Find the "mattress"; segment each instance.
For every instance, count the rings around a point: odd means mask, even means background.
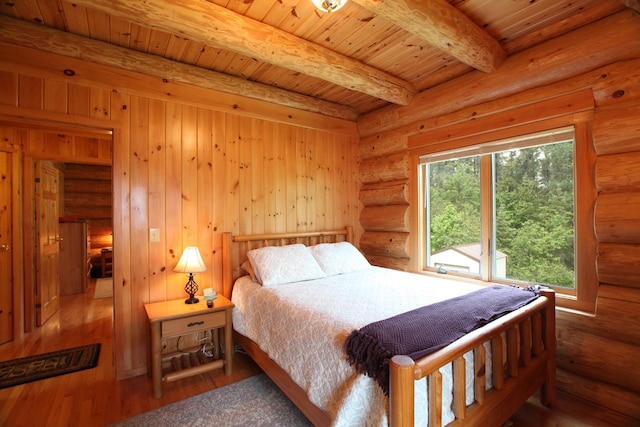
[[[388,400],[375,380],[359,373],[347,363],[343,345],[349,333],[366,325],[413,309],[478,290],[482,286],[448,279],[403,272],[377,267],[369,267],[359,271],[317,279],[278,285],[273,287],[263,287],[245,275],[234,283],[232,299],[235,305],[233,313],[233,326],[236,331],[252,340],[281,367],[307,394],[312,403],[329,413],[335,426],[367,425],[380,426],[387,425]],[[451,365],[440,368],[443,375],[443,424],[454,419],[450,408],[452,397],[450,391],[452,378]],[[426,380],[416,381],[416,425],[427,425]],[[473,355],[469,353],[465,355],[467,375],[467,404],[473,403]]]

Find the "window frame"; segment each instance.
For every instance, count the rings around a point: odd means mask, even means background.
[[[472,153],[472,149],[481,151],[495,142],[568,126],[574,127],[575,146],[574,150],[575,242],[575,289],[556,288],[558,306],[573,310],[594,313],[599,282],[596,269],[597,243],[593,226],[594,208],[597,192],[595,185],[595,151],[591,130],[593,114],[593,96],[591,91],[583,91],[502,112],[495,113],[470,121],[466,121],[438,128],[409,138],[411,202],[410,250],[411,254],[411,269],[416,272],[428,274],[437,274],[436,269],[426,266],[426,246],[424,242],[426,234],[425,202],[425,182],[419,180],[420,157],[455,151]],[[481,207],[481,232],[483,245],[489,244],[486,236],[490,236],[492,216],[492,204],[482,202]],[[491,266],[488,251],[483,251],[481,276],[450,272],[450,276],[489,282]],[[481,199],[487,197],[486,193],[491,191],[491,167],[482,167],[481,172]],[[507,283],[510,281],[493,279],[494,283]],[[490,156],[486,156],[481,161],[491,162]],[[558,113],[558,108],[564,108],[563,114]]]

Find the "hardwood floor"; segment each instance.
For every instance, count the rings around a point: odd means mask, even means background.
[[[163,397],[157,400],[152,397],[151,379],[145,375],[116,382],[113,355],[112,324],[113,302],[111,298],[93,299],[94,280],[86,294],[62,297],[60,310],[43,327],[19,340],[0,346],[0,360],[4,360],[97,342],[102,342],[100,360],[96,368],[0,390],[0,425],[8,427],[33,426],[102,426],[243,379],[261,371],[246,355],[236,353],[234,360],[234,371],[232,377],[226,377],[222,371],[216,371],[165,384]],[[566,426],[622,426],[624,421],[611,414],[596,410],[585,404],[561,395],[556,409],[552,411],[542,407],[534,397],[511,419],[510,427]]]

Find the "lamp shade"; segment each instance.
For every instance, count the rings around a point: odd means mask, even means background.
[[[186,247],[178,263],[175,267],[173,271],[175,272],[188,273],[194,273],[203,272],[207,270],[206,266],[199,252],[198,247]]]

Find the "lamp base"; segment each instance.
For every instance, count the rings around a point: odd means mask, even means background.
[[[185,304],[194,304],[199,302],[199,299],[194,297],[195,296],[189,296],[191,297],[185,300]]]

